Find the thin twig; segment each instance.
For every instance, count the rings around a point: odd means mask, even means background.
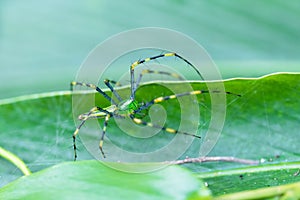
[[[186,158],[182,160],[170,161],[166,161],[167,164],[176,165],[186,164],[191,163],[195,163],[212,162],[220,162],[218,161],[225,162],[232,162],[251,165],[256,165],[260,163],[259,161],[254,160],[242,159],[234,157],[224,157],[220,156],[218,157],[206,157],[190,158]]]

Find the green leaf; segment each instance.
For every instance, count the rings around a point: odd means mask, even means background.
[[[300,171],[300,161],[296,162],[284,162],[273,164],[268,164],[257,166],[253,166],[233,169],[223,170],[216,170],[211,172],[201,173],[197,174],[199,178],[205,181],[209,189],[213,192],[214,196],[228,194],[245,191],[252,192],[251,196],[258,198],[257,192],[252,190],[259,188],[270,188],[273,186],[287,185],[285,184],[300,182],[299,169]],[[286,190],[278,189],[282,194],[286,192]],[[273,196],[269,194],[271,193],[260,193],[266,195]],[[275,192],[272,193],[275,196],[277,196]],[[246,197],[249,197],[249,193]],[[298,185],[298,190],[300,189]]]
[[[150,1],[111,1],[107,0],[99,1],[80,1],[75,4],[70,1],[53,0],[46,5],[40,1],[34,0],[29,2],[5,1],[0,2],[1,21],[0,50],[0,80],[4,83],[0,85],[0,99],[24,94],[50,91],[63,90],[68,81],[73,80],[80,65],[91,49],[112,35],[131,29],[142,27],[162,27],[176,30],[188,35],[204,47],[212,57],[220,68],[222,76],[226,78],[240,76],[252,77],[280,71],[290,71],[299,72],[299,64],[295,61],[299,59],[300,50],[299,45],[300,41],[298,21],[300,14],[297,0],[284,1],[278,0],[269,1],[265,0],[253,2],[252,0],[236,1],[186,1],[182,0]],[[133,57],[120,67],[129,66],[131,61],[139,58]]]
[[[155,172],[143,174],[133,174],[117,171],[103,165],[99,162],[95,161],[82,161],[80,162],[69,162],[55,166],[28,176],[23,177],[0,189],[0,199],[89,199],[201,199],[210,199],[210,192],[206,188],[202,182],[198,180],[186,170],[184,170],[176,166],[169,167]]]
[[[214,200],[224,200],[231,199],[246,200],[250,199],[255,200],[261,200],[265,199],[272,200],[270,199],[287,200],[296,200],[300,198],[300,182],[296,183],[280,186],[268,188],[264,188],[250,191],[246,191],[232,194],[224,195],[214,198]]]
[[[300,140],[298,131],[300,115],[299,97],[300,85],[300,74],[276,74],[256,79],[235,79],[224,82],[226,90],[243,96],[227,95],[227,107],[225,124],[221,136],[208,156],[232,156],[247,159],[266,161],[255,170],[264,169],[264,174],[258,173],[250,173],[253,168],[246,168],[243,174],[231,170],[239,170],[243,165],[236,163],[191,163],[184,166],[196,173],[203,174],[202,178],[207,182],[214,195],[264,187],[273,186],[299,181],[299,176],[293,176],[299,164],[288,172],[285,168],[295,162],[299,162],[300,158],[299,146]],[[34,172],[65,161],[73,160],[72,137],[75,127],[72,117],[71,97],[69,92],[58,92],[22,97],[0,101],[0,112],[6,114],[0,116],[0,146],[14,153],[24,160],[30,169]],[[140,152],[149,152],[166,144],[175,136],[162,132],[156,135],[148,143],[142,139],[133,138],[119,130],[112,120],[107,130],[107,137],[117,145],[129,151]],[[158,96],[172,94],[167,88],[154,83],[143,85],[137,93],[138,101],[148,100]],[[198,96],[201,116],[199,130],[199,134],[204,136],[210,121],[210,99],[208,94]],[[16,168],[5,160],[0,159],[1,186],[22,175]],[[173,115],[168,115],[166,125],[177,129],[180,118],[178,100],[160,103]],[[182,156],[197,157],[202,140],[195,140],[193,144]],[[79,140],[78,143],[79,150],[78,155],[79,160],[92,158]],[[280,171],[269,170],[271,163],[280,166],[285,175],[273,177]],[[109,102],[96,94],[97,105],[108,106]],[[206,89],[203,83],[196,82],[192,83],[194,89]],[[94,93],[78,94],[83,102]],[[169,86],[181,88],[183,84],[177,83],[164,83]],[[124,88],[118,91],[122,94],[128,93],[128,88]],[[80,134],[84,135],[89,125],[87,124]],[[105,140],[104,151],[108,149],[109,145]],[[224,173],[229,172],[228,176],[219,176],[220,172]],[[93,141],[97,144],[100,136],[97,136]],[[204,175],[216,172],[214,177]],[[239,175],[243,175],[244,179],[242,181]],[[225,181],[232,184],[221,184]],[[107,152],[108,157],[113,152]],[[248,174],[254,179],[248,179]]]

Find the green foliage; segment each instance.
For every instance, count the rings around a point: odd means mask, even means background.
[[[225,1],[221,0],[211,1],[197,1],[187,0],[143,1],[135,0],[125,1],[95,0],[75,2],[71,1],[52,0],[46,3],[36,0],[30,1],[0,1],[1,24],[0,37],[0,78],[1,82],[0,89],[0,99],[25,94],[64,90],[69,81],[73,80],[80,65],[92,48],[112,35],[131,29],[145,27],[160,27],[172,29],[186,34],[195,40],[205,48],[217,64],[223,77],[228,78],[241,76],[246,77],[255,77],[274,72],[283,71],[299,72],[298,60],[300,53],[299,43],[300,43],[298,20],[300,16],[298,0],[283,1],[279,0],[261,0]],[[127,67],[137,58],[133,57],[122,64],[122,68]]]
[[[73,80],[79,66],[92,48],[112,35],[129,29],[150,26],[169,28],[185,33],[204,46],[219,67],[221,73],[224,78],[239,77],[256,77],[273,72],[284,71],[299,72],[299,31],[298,20],[300,16],[298,1],[263,0],[225,1],[194,1],[190,0],[142,1],[135,0],[125,1],[94,0],[77,2],[56,0],[47,2],[35,0],[31,1],[0,1],[1,16],[0,49],[0,99],[25,94],[64,90],[69,82]],[[225,83],[226,90],[244,95],[240,98],[228,96],[227,117],[221,137],[209,156],[232,156],[257,160],[265,160],[264,165],[248,167],[235,163],[197,163],[183,165],[206,183],[214,196],[272,186],[280,186],[271,190],[249,191],[262,199],[297,198],[298,184],[281,186],[288,183],[299,182],[299,112],[299,74],[282,74],[267,77],[263,79],[233,80]],[[0,157],[0,187],[9,184],[0,189],[0,199],[22,195],[31,198],[53,198],[61,192],[69,192],[68,197],[74,199],[74,194],[80,193],[86,197],[97,197],[104,187],[108,195],[115,191],[106,183],[115,183],[121,179],[123,185],[133,185],[123,190],[119,188],[118,193],[126,195],[139,186],[122,179],[127,176],[97,165],[92,161],[69,163],[63,162],[73,160],[72,135],[74,127],[70,92],[55,92],[14,98],[7,100],[0,100],[0,146],[22,158],[34,174],[20,178],[22,174],[13,164]],[[113,123],[109,123],[108,136],[118,145],[130,151],[141,151],[140,146],[147,152],[162,146],[172,139],[172,135],[162,133],[145,143],[123,134]],[[156,174],[140,177],[139,182],[155,176],[155,179],[147,185],[152,189],[156,179],[168,181],[178,186],[178,177],[174,173],[182,175],[195,184],[186,190],[186,184],[176,188],[186,195],[185,191],[198,191],[194,186],[198,184],[201,191],[203,184],[185,171],[178,168],[170,168]],[[209,95],[198,96],[201,114],[199,134],[203,135],[207,129],[211,118]],[[139,101],[150,100],[154,95],[169,94],[166,89],[153,83],[142,87],[138,92]],[[167,111],[175,114],[167,118],[167,125],[175,129],[180,119],[178,101],[162,103]],[[197,156],[196,152],[201,144],[201,140],[195,142],[183,156]],[[92,158],[78,140],[79,160]],[[90,178],[98,171],[108,173],[103,182],[102,176],[96,180]],[[117,66],[121,69],[127,69],[135,57]],[[169,187],[163,187],[152,191],[164,193],[166,198],[175,197],[163,191]],[[105,106],[110,104],[101,97],[97,96],[97,104]],[[80,187],[70,191],[67,188],[82,180]],[[206,88],[201,83],[192,83],[195,89]],[[249,194],[244,193],[236,198],[241,199]],[[89,95],[81,95],[84,101]],[[144,198],[152,195],[145,192]],[[69,171],[77,173],[64,175]],[[128,93],[128,89],[124,88],[124,93]],[[233,200],[234,196],[225,198]],[[60,176],[54,178],[55,173]],[[39,189],[41,193],[34,193]]]
[[[229,156],[264,161],[260,166],[246,166],[235,163],[195,163],[183,165],[208,184],[209,188],[214,196],[246,190],[280,185],[300,181],[300,176],[296,173],[300,167],[298,130],[300,107],[298,102],[300,87],[300,74],[276,74],[256,79],[236,79],[224,82],[226,90],[242,95],[243,97],[227,96],[227,116],[222,134],[217,144],[209,155],[214,156]],[[116,183],[121,180],[124,185],[133,185],[129,190],[120,188],[120,192],[128,197],[137,194],[132,192],[136,185],[127,183],[122,177],[130,177],[135,175],[126,175],[91,162],[79,162],[56,165],[63,162],[73,160],[72,140],[71,136],[75,128],[72,117],[71,99],[70,92],[58,92],[7,99],[0,102],[0,112],[6,115],[1,115],[0,125],[1,129],[0,140],[0,146],[11,151],[23,159],[33,172],[40,171],[29,176],[17,180],[0,189],[0,195],[18,195],[11,190],[17,191],[27,183],[40,185],[35,191],[33,186],[27,186],[25,196],[31,193],[37,195],[48,195],[53,192],[53,196],[59,195],[63,190],[67,191],[61,195],[71,192],[85,193],[91,195],[105,195],[101,192],[114,193],[109,183]],[[206,189],[197,192],[202,184],[185,170],[171,167],[153,174],[139,176],[141,182],[152,179],[144,186],[146,198],[155,186],[155,194],[158,190],[169,198],[173,198],[173,192],[175,196],[180,197],[179,193],[186,197],[192,192],[199,194],[208,194]],[[158,148],[173,137],[171,134],[162,133],[158,134],[148,143],[143,143],[122,133],[112,122],[108,129],[107,136],[117,144],[131,151],[139,152],[142,144],[146,151]],[[139,101],[170,93],[165,87],[153,83],[141,86],[137,94]],[[202,117],[200,121],[199,133],[204,134],[207,130],[210,118],[210,99],[208,94],[198,97]],[[5,160],[0,159],[1,185],[5,185],[21,175],[16,168]],[[176,128],[179,118],[180,109],[176,100],[161,104],[173,114],[167,120],[167,125]],[[201,142],[196,140],[183,156],[196,157]],[[167,187],[157,187],[158,181],[169,182],[182,187],[177,191],[166,192]],[[85,151],[84,146],[79,146],[79,160],[88,159],[92,157]],[[106,106],[110,104],[103,98],[96,94],[96,104]],[[206,88],[203,83],[193,82],[191,86],[195,89]],[[186,188],[187,183],[181,184],[180,172],[187,176],[185,180],[191,184]],[[164,83],[171,87],[183,87],[179,83]],[[78,191],[68,191],[73,183],[78,187]],[[128,92],[129,88],[118,90],[122,94]],[[79,94],[84,99],[93,94]],[[47,191],[43,190],[42,184],[51,188]],[[49,180],[53,173],[57,175],[54,180]],[[106,190],[94,189],[100,185]],[[58,185],[47,186],[52,181]],[[55,165],[54,167],[41,171],[39,170]],[[83,179],[86,187],[79,184]],[[41,193],[33,193],[39,189]],[[145,187],[150,187],[148,192]],[[99,170],[99,174],[94,171]]]
[[[0,191],[0,199],[190,199],[199,198],[208,199],[210,193],[203,183],[197,179],[187,171],[174,166],[156,172],[143,174],[133,174],[117,171],[103,165],[96,161],[80,161],[82,162],[64,163],[36,173],[30,176],[24,177],[4,187]]]

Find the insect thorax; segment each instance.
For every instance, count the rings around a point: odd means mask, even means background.
[[[139,104],[138,101],[137,101],[133,99],[129,99],[127,100],[121,101],[118,106],[119,113],[120,112],[125,111],[131,113],[139,108]]]

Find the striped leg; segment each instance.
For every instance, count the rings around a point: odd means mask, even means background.
[[[103,149],[103,143],[107,127],[109,119],[110,119],[111,115],[109,114],[107,114],[105,118],[104,125],[103,124],[103,129],[101,137],[99,144],[99,148],[103,156],[104,159],[105,157],[105,155]]]
[[[183,77],[182,77],[179,75],[175,73],[173,73],[162,71],[158,71],[145,69],[145,70],[142,71],[139,76],[136,82],[136,84],[135,88],[138,88],[142,78],[145,74],[158,74],[170,76],[178,79],[179,80],[184,80]]]
[[[104,92],[97,86],[93,84],[78,82],[74,81],[70,83],[70,88],[71,86],[70,90],[73,91],[73,87],[77,85],[82,86],[88,87],[94,89],[98,92],[105,98],[109,101],[116,105],[116,102]]]
[[[152,105],[158,103],[172,99],[176,99],[176,98],[185,96],[196,95],[207,93],[209,93],[209,91],[203,90],[196,90],[194,91],[188,92],[176,94],[168,96],[162,96],[154,99],[146,103],[140,107],[136,110],[135,109],[134,113],[137,113],[145,109],[146,109]],[[241,95],[236,94],[229,92],[225,92],[226,94],[235,95],[240,97]],[[210,91],[213,93],[222,93],[219,91]]]
[[[118,87],[123,85],[119,82],[113,80],[109,80],[110,83],[113,84]]]
[[[178,58],[182,60],[192,67],[197,73],[201,78],[202,80],[203,78],[202,76],[196,67],[191,63],[187,60],[181,56],[173,52],[169,53],[162,54],[155,56],[151,57],[141,60],[139,60],[135,62],[130,66],[131,90],[131,99],[134,99],[135,95],[136,87],[134,75],[134,68],[140,64],[153,60],[164,57],[169,57],[173,56]]]
[[[91,109],[81,120],[82,120],[81,122],[74,132],[72,137],[73,139],[74,156],[74,161],[76,161],[77,157],[77,150],[76,141],[76,137],[78,134],[80,129],[89,118],[92,113],[99,110],[98,107],[95,107]]]
[[[104,158],[105,158],[104,154],[102,150],[104,136],[107,128],[107,125],[108,121],[113,114],[104,109],[103,109],[99,107],[93,107],[87,114],[83,114],[79,116],[80,120],[82,121],[76,129],[74,133],[73,134],[73,139],[74,157],[74,161],[76,160],[77,156],[76,137],[78,134],[80,129],[88,119],[95,118],[103,118],[105,115],[105,118],[102,135],[101,138],[99,145],[100,151],[101,151]],[[105,113],[103,117],[103,115],[97,115],[98,110],[99,111]]]
[[[143,121],[143,120],[136,118],[132,115],[130,115],[130,117],[133,121],[133,122],[137,124],[146,126],[155,128],[160,129],[169,133],[174,134],[178,134],[176,133],[192,136],[197,138],[201,138],[201,137],[197,135],[184,132],[163,126],[156,125],[152,123]]]
[[[104,82],[105,84],[111,91],[120,102],[122,101],[122,99],[117,92],[116,92],[111,84],[111,82],[114,84],[117,83],[115,81],[111,81],[112,80],[105,79]]]

